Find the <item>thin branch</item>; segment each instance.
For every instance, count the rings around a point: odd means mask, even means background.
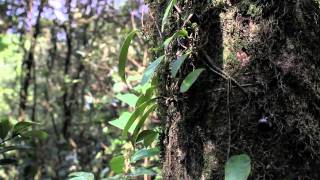
[[[163,40],[163,36],[161,31],[157,23],[157,22],[150,12],[149,13],[150,16],[154,22],[156,27],[161,40]]]
[[[217,67],[213,64],[212,63],[211,64],[212,60],[205,51],[202,51],[206,58],[206,61],[205,62],[207,66],[208,66],[211,71],[217,74],[226,80],[230,79],[232,83],[234,83],[245,95],[249,96],[249,95],[245,89],[233,78],[229,75],[224,72],[224,71]]]

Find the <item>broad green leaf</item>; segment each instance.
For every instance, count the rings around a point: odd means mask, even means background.
[[[140,94],[139,99],[141,95],[146,93],[147,90],[151,87],[152,87],[151,82],[149,82],[142,86],[141,85],[140,83],[134,87],[133,87],[132,91],[138,94]],[[136,107],[138,103],[139,102],[137,102]],[[141,81],[141,78],[140,79]]]
[[[94,180],[94,174],[89,172],[74,172],[68,175],[69,179],[70,180]]]
[[[135,144],[136,141],[136,137],[137,139],[138,134],[143,126],[146,120],[153,111],[154,113],[155,108],[156,110],[157,105],[155,104],[151,106],[144,114],[140,119],[134,131],[132,137],[133,135],[133,140]]]
[[[131,162],[134,163],[144,158],[154,156],[160,153],[160,149],[158,148],[153,148],[149,149],[142,149],[134,153],[134,154],[131,158]]]
[[[151,99],[154,94],[155,88],[156,87],[152,86],[146,90],[146,92],[139,96],[138,101],[137,99],[136,107],[138,107],[145,102]]]
[[[168,19],[171,14],[173,8],[176,3],[176,0],[171,0],[168,5],[166,9],[163,17],[162,20],[161,32],[163,32],[166,24],[168,23]]]
[[[134,38],[138,31],[139,30],[132,30],[127,36],[122,46],[120,51],[119,62],[118,68],[119,72],[119,76],[121,77],[122,81],[126,82],[125,71],[125,67],[127,62],[127,58],[129,47],[133,38]]]
[[[4,159],[0,159],[0,165],[5,165],[16,164],[19,162],[15,159],[10,158],[6,158]]]
[[[201,68],[199,69],[197,69],[190,73],[188,75],[183,81],[180,88],[180,92],[183,93],[187,92],[191,86],[192,86],[199,76],[205,69]]]
[[[151,145],[158,136],[158,133],[156,131],[150,130],[145,130],[140,133],[139,134],[136,140],[136,142],[142,141],[143,139],[144,145],[145,146],[147,147]]]
[[[12,126],[9,120],[10,119],[3,119],[0,123],[0,137],[3,141],[5,139],[8,133],[11,129]]]
[[[183,55],[178,57],[177,60],[174,61],[170,63],[171,74],[173,78],[175,78],[181,66],[185,60],[189,55],[190,54],[185,54]]]
[[[158,148],[152,148],[150,149],[142,149],[134,153],[134,154],[131,159],[131,162],[135,163],[135,162],[144,158],[154,156],[160,153],[160,149]]]
[[[245,154],[240,154],[242,155],[236,155],[231,157],[227,162],[225,166],[225,180],[247,180],[251,170],[251,160],[249,156]]]
[[[119,94],[116,95],[116,98],[132,107],[135,107],[136,103],[138,99],[139,98],[135,95],[130,93],[124,94],[119,93]]]
[[[150,169],[149,169],[142,167],[140,168],[138,168],[133,171],[133,172],[129,174],[129,176],[134,177],[145,175],[154,176],[156,175],[156,172]]]
[[[49,136],[48,135],[46,132],[39,130],[32,130],[34,131],[29,131],[22,133],[21,134],[22,137],[32,137],[41,139],[45,139]]]
[[[14,125],[13,130],[13,136],[19,135],[20,134],[24,132],[22,131],[27,131],[27,129],[33,125],[38,124],[38,123],[27,121],[22,121],[18,122],[18,123]]]
[[[125,112],[123,113],[122,113],[120,117],[118,119],[111,121],[107,122],[110,124],[118,128],[123,130],[128,122],[128,121],[130,118],[132,114],[133,113]],[[136,126],[136,123],[135,123],[130,127],[128,132],[133,133],[134,130]]]
[[[9,146],[1,148],[0,149],[0,154],[2,154],[10,151],[17,150],[26,150],[31,148],[29,146],[25,146],[21,145],[22,146]]]
[[[125,164],[125,159],[123,155],[118,156],[114,157],[113,157],[110,162],[109,164],[112,170],[117,174],[123,172]]]
[[[154,61],[145,69],[141,82],[141,86],[142,86],[149,82],[149,81],[152,77],[157,68],[164,58],[166,56],[162,55],[164,56],[161,56]]]
[[[132,114],[129,119],[123,131],[123,136],[126,137],[128,133],[129,128],[130,128],[138,117],[142,115],[146,108],[148,106],[156,100],[152,99],[150,100],[146,102],[145,102],[138,107],[136,109]]]

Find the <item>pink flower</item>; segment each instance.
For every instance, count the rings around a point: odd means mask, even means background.
[[[238,60],[241,64],[241,66],[247,66],[249,64],[250,60],[250,56],[247,55],[247,53],[241,50],[239,50],[236,54],[236,56]]]

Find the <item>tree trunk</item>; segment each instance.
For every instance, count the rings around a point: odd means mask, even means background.
[[[177,6],[173,10],[169,25],[165,27],[164,37],[168,37],[181,28],[187,28],[190,37],[186,40],[181,40],[172,43],[166,53],[167,57],[165,63],[158,72],[159,90],[159,96],[168,98],[159,102],[160,106],[159,115],[163,123],[163,132],[161,141],[163,166],[163,170],[165,179],[223,179],[224,173],[224,165],[229,157],[237,154],[246,153],[251,157],[252,163],[251,179],[320,179],[320,130],[319,126],[320,114],[320,72],[317,68],[320,64],[320,35],[319,6],[317,1],[311,0],[254,1],[246,0],[220,1],[178,0]],[[150,1],[151,12],[155,18],[158,25],[154,25],[152,32],[155,42],[160,41],[159,28],[167,1]],[[183,48],[192,49],[192,53],[183,65],[175,79],[170,76],[169,64]],[[179,87],[184,78],[197,67],[206,69],[187,93],[179,93]],[[192,15],[190,21],[185,20]]]
[[[41,14],[43,10],[44,5],[44,1],[41,1],[38,10],[34,32],[31,29],[31,44],[28,53],[22,63],[22,70],[26,72],[21,74],[22,77],[21,86],[19,94],[20,99],[19,108],[19,121],[20,119],[22,121],[26,119],[26,113],[28,101],[29,89],[30,83],[32,80],[32,72],[36,66],[35,67],[34,53],[37,40],[38,37],[41,32],[40,33],[41,28],[41,24],[40,20],[41,18]],[[35,103],[33,103],[31,119],[33,121],[35,121],[35,110],[36,108]],[[30,9],[28,13],[32,13],[32,6],[30,6]],[[33,82],[35,87],[36,87],[36,82]],[[33,97],[35,101],[35,99],[37,97]]]

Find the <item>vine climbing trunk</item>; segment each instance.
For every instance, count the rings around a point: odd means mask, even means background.
[[[161,35],[159,27],[162,21],[163,13],[157,16],[158,12],[163,12],[168,5],[167,1],[149,1],[151,12],[156,20],[150,33],[155,43],[166,40],[159,37],[169,37],[175,32],[183,28],[188,31],[188,38],[181,38],[170,44],[166,51],[166,63],[158,70],[159,96],[166,99],[160,99],[159,116],[163,123],[163,132],[161,140],[164,179],[223,179],[224,173],[224,165],[230,156],[245,153],[251,157],[252,168],[250,179],[320,179],[320,138],[319,134],[320,110],[320,71],[316,69],[320,64],[320,18],[319,3],[314,0],[286,0],[278,1],[266,0],[262,1],[246,0],[199,1],[191,0],[178,1],[171,14],[169,23]],[[179,87],[184,78],[197,67],[206,69],[187,93],[179,93]],[[186,50],[193,50],[182,66],[176,78],[171,77],[169,64]]]

